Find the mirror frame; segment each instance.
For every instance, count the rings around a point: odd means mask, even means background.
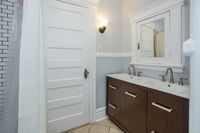
[[[184,0],[169,0],[163,3],[155,4],[153,5],[155,6],[150,6],[150,8],[146,8],[135,14],[129,16],[131,28],[131,36],[132,56],[132,60],[131,64],[135,64],[136,68],[149,69],[154,70],[165,71],[167,67],[172,67],[175,72],[182,73],[184,69],[184,59],[182,55],[182,44],[184,39],[182,35],[182,31],[184,27],[184,25],[182,22],[182,16],[183,12],[182,9],[184,4]],[[156,18],[158,17],[167,19],[164,21],[170,25],[166,26],[170,29],[166,31],[167,35],[165,47],[165,58],[158,58],[160,59],[152,58],[144,58],[140,57],[140,53],[138,50],[138,37],[140,33],[139,34],[138,24],[145,21],[150,21]],[[151,8],[154,7],[156,8]]]

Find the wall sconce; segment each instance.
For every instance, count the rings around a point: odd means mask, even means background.
[[[99,31],[100,33],[104,33],[107,27],[108,21],[107,19],[101,17],[97,20],[99,20]]]

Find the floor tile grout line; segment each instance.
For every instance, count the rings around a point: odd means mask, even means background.
[[[111,126],[109,126],[109,128],[108,133],[110,133]]]
[[[90,133],[91,127],[92,129],[93,124],[90,124],[90,126],[88,132],[89,133]]]

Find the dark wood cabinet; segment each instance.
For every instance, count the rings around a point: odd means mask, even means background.
[[[107,98],[107,110],[108,114],[112,117],[117,121],[120,122],[120,115],[121,95],[120,82],[118,80],[112,79],[113,80],[108,80],[107,93],[110,95]]]
[[[148,106],[147,117],[148,115],[147,122],[147,132],[150,133],[188,133],[188,101],[184,99],[182,99],[178,97],[163,93],[154,91],[149,91],[148,96]]]
[[[107,114],[110,119],[121,128],[124,132],[129,133],[188,133],[188,102],[189,100],[169,94],[158,91],[153,90],[145,87],[129,83],[119,80],[113,78],[107,77]]]
[[[122,84],[121,103],[121,123],[126,129],[132,133],[145,133],[146,131],[146,99],[147,93],[144,89],[140,89],[140,87],[136,85]]]

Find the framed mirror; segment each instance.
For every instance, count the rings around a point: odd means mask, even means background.
[[[138,47],[138,57],[140,61],[140,62],[151,63],[157,63],[166,62],[167,60],[168,53],[167,49],[169,34],[169,13],[165,13],[165,14],[160,15],[149,18],[141,21],[137,23],[138,31],[137,35]]]
[[[168,1],[161,3],[153,8],[144,8],[144,9],[132,14],[129,16],[131,28],[131,32],[132,60],[131,64],[134,64],[136,68],[149,69],[154,70],[165,71],[169,67],[173,68],[174,72],[183,72],[184,65],[183,61],[184,59],[182,55],[182,43],[186,36],[183,33],[184,30],[186,33],[185,25],[187,24],[182,21],[186,18],[183,8],[184,3],[183,0],[175,0],[173,1]]]

